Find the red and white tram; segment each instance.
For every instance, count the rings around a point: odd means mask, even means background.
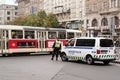
[[[72,38],[75,36],[78,37],[76,36],[80,37],[81,35],[81,31],[77,30],[64,29],[56,28],[51,28],[39,27],[23,26],[7,25],[0,25],[0,52],[2,55],[3,56],[8,56],[8,54],[19,53],[32,53],[37,52],[50,51],[53,49],[51,48],[53,44],[57,37],[58,38],[59,38],[62,43],[63,46],[65,44],[67,39]]]

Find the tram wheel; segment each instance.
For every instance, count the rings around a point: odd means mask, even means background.
[[[7,53],[2,54],[3,57],[8,57],[10,55]]]

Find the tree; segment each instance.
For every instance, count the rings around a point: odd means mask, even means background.
[[[19,17],[14,20],[8,23],[12,25],[17,25],[30,26],[37,26],[41,27],[39,26],[52,27],[58,27],[59,25],[59,23],[57,19],[54,14],[50,13],[47,15],[46,12],[41,10],[41,11],[36,14],[31,14],[25,17],[26,16],[22,17]]]
[[[32,15],[28,15],[26,18],[26,21],[24,25],[29,26],[37,26],[37,16],[34,14],[30,14]]]
[[[26,21],[26,17],[18,17],[12,21],[11,21],[7,24],[14,25],[24,25]]]
[[[36,24],[38,26],[44,26],[44,22],[46,17],[46,12],[41,10],[41,11],[37,13],[37,17],[36,21],[37,19]]]
[[[54,27],[54,28],[60,25],[59,24],[59,23],[57,19],[54,14],[50,13],[49,13],[45,19],[44,26],[47,27]]]

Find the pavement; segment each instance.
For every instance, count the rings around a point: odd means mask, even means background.
[[[116,47],[116,53],[117,57],[116,55],[116,60],[112,62],[116,63],[120,63],[120,47]]]
[[[117,63],[120,64],[120,59],[118,60],[114,60],[113,63]]]

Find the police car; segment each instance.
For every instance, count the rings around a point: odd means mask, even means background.
[[[111,38],[95,37],[82,37],[80,38],[73,38],[69,40],[68,41],[65,46],[62,47],[61,52],[61,57],[62,61],[73,60],[81,60],[87,62],[88,64],[92,64],[96,61],[101,61],[105,64],[109,64],[111,61],[115,60],[116,56],[115,51],[116,53],[113,40]]]

